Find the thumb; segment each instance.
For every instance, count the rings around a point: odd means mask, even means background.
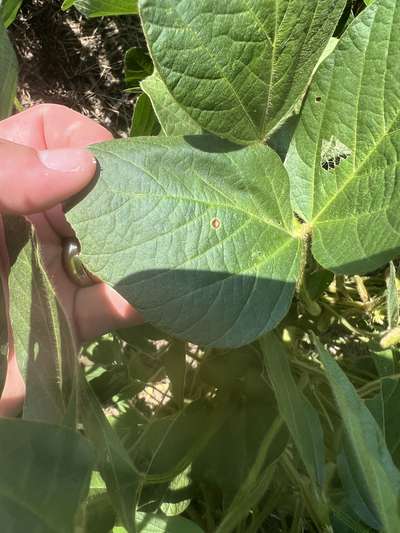
[[[70,148],[38,151],[32,148],[0,139],[0,212],[25,215],[40,212],[50,208],[62,202],[78,192],[90,182],[96,172],[96,161],[89,151],[82,149],[74,149]]]

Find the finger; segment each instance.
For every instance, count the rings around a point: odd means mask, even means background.
[[[64,106],[53,104],[41,104],[0,122],[0,137],[9,141],[29,146],[38,150],[64,148],[81,148],[91,144],[113,139],[110,132],[92,120]]]
[[[8,361],[8,367],[5,385],[0,400],[0,416],[7,416],[9,417],[18,415],[22,408],[25,396],[25,385],[17,364],[15,353],[12,353]]]
[[[117,329],[137,325],[143,323],[143,319],[139,312],[137,311],[113,289],[105,284],[101,283],[87,288],[80,289],[77,293],[75,303],[75,321],[77,325],[79,335],[81,340],[90,340],[106,332]]]
[[[0,212],[7,213],[28,214],[46,210],[64,201],[84,188],[92,179],[96,171],[96,163],[94,158],[87,150],[69,148],[38,151],[32,148],[6,141],[0,141]]]
[[[70,224],[67,222],[63,208],[61,204],[59,204],[44,213],[46,219],[48,223],[56,234],[61,237],[74,237],[75,233],[72,228]]]

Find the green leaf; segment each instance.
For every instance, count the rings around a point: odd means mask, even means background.
[[[137,0],[77,0],[73,1],[69,0],[63,0],[62,9],[65,10],[73,6],[78,9],[81,13],[90,18],[95,17],[125,15],[137,14],[138,12]]]
[[[153,59],[157,69],[175,99],[202,128],[235,142],[245,144],[264,139],[288,113],[305,90],[317,61],[333,32],[347,0],[310,0],[304,1],[278,0],[269,3],[264,0],[231,0],[227,2],[180,0],[139,0],[140,12],[144,30]]]
[[[299,389],[294,379],[290,369],[288,354],[282,342],[277,338],[275,333],[271,333],[259,340],[264,356],[264,362],[274,390],[278,405],[279,411],[286,424],[309,475],[314,482],[322,488],[324,480],[324,474],[325,452],[322,428],[317,411]]]
[[[141,88],[147,94],[151,101],[156,114],[160,122],[163,133],[168,136],[174,136],[194,134],[202,134],[202,129],[176,101],[158,74],[155,70],[154,73],[141,82]]]
[[[315,68],[315,70],[317,70],[319,66],[335,49],[338,43],[338,38],[334,37],[333,37],[329,39],[329,40],[326,47],[319,58],[317,64]]]
[[[115,141],[90,147],[99,162],[100,172],[96,186],[66,214],[82,244],[82,259],[90,270],[113,287],[142,313],[146,320],[176,337],[196,343],[218,346],[234,346],[247,344],[263,333],[274,328],[285,315],[291,302],[300,267],[301,240],[294,234],[287,175],[279,158],[272,150],[262,145],[242,148],[209,136],[194,136],[182,138],[147,138]]]
[[[318,266],[312,271],[306,271],[303,282],[304,287],[307,292],[310,299],[314,301],[318,299],[322,294],[326,290],[327,290],[334,278],[334,274],[332,272],[325,270]]]
[[[61,9],[65,11],[66,10],[73,6],[76,1],[77,0],[64,0],[62,5],[61,8]]]
[[[122,329],[117,332],[119,337],[129,345],[137,352],[147,354],[154,358],[155,354],[157,350],[154,341],[169,339],[168,335],[151,325],[149,323]]]
[[[2,19],[6,28],[14,21],[20,8],[22,4],[23,0],[0,0],[0,19]]]
[[[396,0],[377,0],[354,20],[340,40],[335,50],[321,65],[311,85],[286,162],[292,184],[292,202],[295,210],[308,223],[312,233],[313,253],[318,262],[328,269],[348,274],[372,271],[400,253],[400,220],[398,213],[400,207],[398,158],[400,153],[400,94],[398,90],[398,81],[400,77],[400,33],[392,30],[400,21],[400,3]]]
[[[385,533],[395,533],[399,531],[400,525],[400,514],[398,497],[400,489],[400,473],[395,466],[388,450],[381,430],[365,404],[359,397],[356,391],[333,357],[326,351],[316,338],[313,338],[322,362],[325,368],[327,377],[336,401],[343,423],[346,434],[346,442],[349,449],[346,459],[352,463],[352,467],[360,480],[358,490],[363,493],[367,492],[375,507],[372,511],[377,513]]]
[[[236,398],[232,395],[226,405],[225,419],[222,424],[193,463],[191,475],[196,484],[218,487],[222,492],[226,501],[231,500],[242,488],[253,466],[257,462],[260,448],[269,431],[279,418],[272,394],[257,399],[241,398]],[[262,463],[264,468],[272,464],[280,457],[288,443],[288,433],[282,422],[265,451]]]
[[[139,83],[152,73],[154,68],[152,61],[145,48],[133,47],[126,52],[124,60],[124,73],[125,83],[128,89],[135,89],[139,88]]]
[[[347,504],[344,509],[336,506],[332,506],[331,525],[334,533],[371,533],[370,529],[365,527],[356,519],[351,516]]]
[[[396,372],[396,364],[394,358],[394,352],[390,349],[385,350],[375,351],[373,353],[373,361],[377,372],[380,377],[388,377]]]
[[[272,444],[276,438],[282,431],[284,424],[281,417],[277,416],[273,421],[261,442],[258,449],[257,454],[245,480],[239,488],[234,498],[225,513],[222,520],[214,533],[230,533],[236,530],[236,528],[257,505],[265,494],[272,482],[276,471],[274,462],[271,463],[268,459],[271,459],[270,453]]]
[[[389,267],[389,273],[386,280],[387,290],[386,299],[388,328],[391,329],[397,326],[399,321],[399,299],[398,294],[396,274],[396,270],[394,265],[391,260]]]
[[[191,500],[189,496],[192,482],[190,475],[191,468],[190,466],[171,480],[166,492],[163,497],[163,502],[160,506],[160,510],[167,516],[176,516],[181,514],[189,507]]]
[[[11,267],[9,277],[10,298],[9,309],[14,338],[14,342],[19,368],[26,382],[27,390],[23,413],[24,419],[34,419],[52,423],[61,423],[66,413],[66,402],[74,380],[74,365],[77,349],[71,334],[70,326],[58,302],[57,298],[43,267],[38,244],[31,225],[21,217],[7,215],[4,219],[6,241]]]
[[[9,533],[29,532],[34,533],[71,533],[78,508],[88,491],[91,471],[94,464],[94,452],[88,441],[70,429],[40,423],[0,418],[0,511],[2,531]]]
[[[208,351],[207,356],[203,358],[198,371],[198,378],[221,391],[230,393],[255,399],[265,398],[266,394],[269,390],[266,384],[263,374],[263,365],[261,361],[260,352],[252,345],[248,345],[234,350],[229,350],[221,352],[217,350]]]
[[[400,384],[398,380],[386,378],[381,381],[381,385],[379,393],[371,399],[366,400],[366,404],[372,413],[375,419],[381,428],[384,436],[387,447],[397,467],[400,467],[400,428],[398,423],[400,412]]]
[[[226,405],[223,400],[216,400],[212,402],[201,399],[192,402],[175,415],[156,419],[149,423],[131,453],[134,457],[135,465],[146,477],[146,482],[159,483],[171,480],[184,470],[194,460],[223,423],[226,417]]]
[[[11,112],[16,91],[18,69],[16,56],[5,29],[0,18],[0,88],[0,120],[9,116]]]
[[[115,523],[115,512],[112,506],[109,498],[106,492],[101,493],[103,494],[96,494],[89,497],[85,507],[85,526],[84,533],[110,533]],[[126,528],[119,528],[126,533]]]
[[[379,519],[377,518],[373,503],[365,483],[365,481],[358,465],[354,462],[353,455],[346,445],[337,458],[337,467],[339,476],[343,487],[344,497],[344,503],[348,506],[348,510],[352,516],[360,518],[367,525],[375,530],[381,530],[381,525]]]
[[[96,397],[82,375],[81,380],[81,393],[80,412],[82,417],[85,433],[95,446],[98,456],[97,460],[100,473],[105,481],[111,501],[118,514],[121,521],[127,529],[128,533],[137,533],[133,525],[138,494],[141,487],[142,479],[132,462],[118,435],[110,425]]]
[[[130,135],[131,137],[150,136],[155,136],[159,134],[161,128],[149,97],[145,94],[141,94],[136,101],[132,121]]]
[[[299,114],[292,114],[288,119],[279,126],[268,139],[268,144],[273,150],[277,152],[281,159],[284,161],[286,157],[290,144],[292,138],[296,129],[299,118]]]
[[[119,342],[115,339],[105,338],[103,337],[98,341],[93,349],[92,353],[90,354],[90,358],[96,365],[100,365],[106,368],[111,368],[116,363],[121,363],[121,346]]]
[[[136,525],[138,533],[203,533],[203,530],[193,522],[183,517],[166,517],[159,515],[148,513],[138,512],[136,515]],[[115,527],[112,533],[125,533],[124,529],[119,527]]]
[[[163,355],[163,363],[167,374],[171,384],[172,395],[177,406],[183,407],[186,370],[186,343],[179,341],[172,341],[167,350]]]

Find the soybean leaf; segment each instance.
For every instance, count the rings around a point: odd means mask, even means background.
[[[11,112],[16,91],[17,75],[18,68],[15,53],[9,39],[0,17],[0,119],[6,118]]]
[[[139,87],[139,83],[153,73],[153,62],[145,49],[137,47],[132,47],[126,52],[124,60],[124,73],[125,83],[128,89],[132,89],[137,90]]]
[[[337,458],[337,466],[338,472],[344,491],[344,505],[348,506],[347,510],[352,516],[360,518],[363,522],[375,530],[379,530],[381,525],[379,520],[376,515],[375,509],[369,493],[366,488],[362,473],[358,467],[354,462],[351,451],[346,445]]]
[[[2,19],[6,28],[14,21],[20,8],[22,4],[23,0],[0,0],[0,19]]]
[[[263,365],[260,359],[260,352],[252,345],[243,347],[232,350],[227,350],[222,352],[213,350],[207,354],[199,367],[198,376],[204,382],[219,390],[241,396],[245,395],[247,398],[258,399],[265,399],[265,395],[268,390],[263,373]]]
[[[394,357],[394,352],[390,349],[385,350],[373,351],[373,361],[377,372],[380,377],[388,377],[396,372],[396,363]]]
[[[62,9],[65,10],[73,6],[78,9],[81,13],[90,18],[95,17],[137,14],[138,12],[137,0],[63,0]]]
[[[39,246],[31,226],[21,217],[7,216],[4,220],[7,247],[11,265],[9,277],[10,299],[9,310],[14,338],[14,342],[19,368],[26,382],[27,390],[23,413],[24,419],[34,419],[52,423],[61,423],[66,413],[66,405],[74,382],[74,362],[77,350],[70,332],[70,326],[59,304],[56,296],[44,269],[40,255]]]
[[[270,391],[270,395],[266,394],[261,398],[253,399],[231,395],[226,405],[225,420],[209,441],[206,446],[192,464],[191,478],[198,484],[210,485],[219,488],[223,494],[226,502],[231,501],[236,494],[241,490],[253,466],[257,462],[262,444],[271,428],[277,423],[279,427],[269,441],[268,449],[265,449],[262,464],[264,468],[272,464],[280,457],[287,445],[288,439],[288,433],[282,422],[277,422],[279,417],[273,397]],[[265,384],[265,391],[269,390]]]
[[[136,515],[136,529],[138,533],[203,533],[203,530],[195,523],[183,517],[167,517],[150,513],[138,512]],[[119,527],[115,527],[112,533],[125,533],[124,529]]]
[[[189,466],[171,481],[166,492],[163,497],[163,501],[159,509],[167,516],[176,516],[182,514],[189,506],[191,502],[190,498],[192,482],[190,475],[191,467]]]
[[[396,465],[400,468],[400,429],[398,423],[400,412],[400,383],[396,379],[386,378],[381,381],[381,385],[379,393],[371,399],[366,400],[366,404],[372,413],[375,419],[381,428],[385,439],[386,444]]]
[[[181,341],[172,341],[163,356],[163,362],[166,372],[171,383],[172,394],[175,402],[179,407],[183,407],[186,370],[186,344]]]
[[[227,2],[179,0],[140,0],[140,12],[150,51],[157,69],[175,99],[202,128],[235,142],[245,144],[264,139],[288,113],[305,90],[315,65],[333,32],[347,0],[278,0],[274,1],[256,0],[231,0]]]
[[[371,533],[370,529],[363,526],[357,517],[353,517],[353,513],[349,508],[347,501],[343,507],[333,506],[331,505],[332,510],[331,519],[331,525],[334,533]]]
[[[400,473],[395,466],[388,450],[381,430],[365,404],[359,397],[355,389],[332,356],[326,351],[316,338],[314,338],[317,349],[323,364],[343,422],[348,450],[346,454],[361,493],[367,493],[374,507],[371,511],[375,511],[384,531],[390,533],[399,531],[400,525],[400,514],[398,497],[400,489]]]
[[[202,399],[194,401],[175,415],[156,419],[149,423],[135,445],[131,454],[134,458],[135,465],[146,477],[146,482],[161,483],[171,480],[188,467],[204,448],[215,433],[222,425],[227,415],[227,408],[224,398],[218,398],[211,402]]]
[[[274,390],[280,414],[285,421],[301,458],[311,479],[321,487],[324,481],[324,444],[322,427],[317,412],[298,387],[291,373],[287,352],[281,341],[277,338],[275,333],[270,333],[259,340],[264,356],[264,362]]]
[[[111,501],[128,533],[137,533],[134,526],[135,512],[137,499],[142,483],[142,478],[140,474],[135,468],[118,435],[110,425],[95,395],[82,375],[81,380],[81,397],[80,410],[85,431],[88,437],[93,443],[97,452],[97,459],[99,470],[106,484]]]
[[[66,10],[73,6],[76,0],[64,0],[61,6],[62,11],[63,10]]]
[[[271,447],[278,434],[282,433],[283,421],[281,417],[277,416],[266,433],[259,447],[257,455],[243,483],[240,487],[225,514],[215,533],[229,533],[235,530],[238,525],[259,502],[265,494],[273,479],[275,472],[275,462],[270,462],[271,458]]]
[[[157,72],[155,70],[152,75],[148,77],[140,84],[143,91],[147,94],[151,101],[156,114],[160,122],[163,133],[168,136],[173,136],[193,134],[198,134],[202,133],[202,129],[176,101],[169,91]]]
[[[292,138],[296,129],[299,118],[299,114],[292,114],[287,120],[278,127],[268,139],[268,145],[277,152],[283,161],[285,160],[290,144]]]
[[[389,273],[386,280],[387,288],[386,300],[387,310],[387,316],[389,330],[397,326],[399,319],[399,301],[397,283],[396,274],[396,270],[394,265],[391,260],[389,268]]]
[[[34,533],[71,533],[78,508],[89,489],[90,476],[94,463],[94,452],[88,441],[77,433],[64,427],[29,421],[6,419],[0,419],[0,510],[2,531],[9,533],[19,533],[23,531]]]
[[[345,273],[362,273],[376,269],[400,252],[398,211],[400,206],[398,161],[400,149],[400,94],[398,90],[398,80],[400,76],[400,33],[392,30],[400,21],[400,3],[395,0],[377,0],[359,15],[342,36],[335,50],[321,65],[311,85],[286,161],[292,184],[292,201],[294,209],[308,223],[313,235],[313,253],[318,262],[328,269]]]
[[[85,533],[109,533],[112,529],[115,523],[116,515],[107,492],[106,486],[103,479],[98,471],[93,471],[91,478],[88,498],[87,498],[84,512],[85,524]]]
[[[85,507],[85,526],[84,533],[110,533],[115,523],[115,513],[106,491],[101,494],[90,496]],[[120,529],[126,533],[126,529],[121,527]]]
[[[150,324],[144,324],[142,325],[136,326],[129,328],[125,328],[121,330],[118,330],[118,336],[136,351],[142,354],[147,354],[154,357],[156,351],[156,347],[154,341],[170,339],[167,335]]]
[[[94,146],[90,149],[98,159],[100,171],[97,184],[66,214],[82,244],[82,259],[90,270],[113,287],[139,310],[148,321],[176,337],[196,343],[218,346],[244,345],[275,326],[285,315],[290,304],[299,270],[301,241],[295,234],[289,200],[288,179],[279,157],[265,145],[242,148],[211,136],[192,136],[168,138],[152,137],[114,141]]]
[[[135,104],[134,113],[132,119],[130,137],[146,136],[154,136],[159,134],[161,128],[149,97],[145,94],[141,94],[138,98]]]

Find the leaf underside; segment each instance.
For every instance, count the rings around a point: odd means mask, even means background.
[[[262,333],[275,327],[286,313],[291,302],[300,266],[300,242],[293,234],[287,175],[279,158],[272,150],[262,145],[242,148],[211,136],[194,136],[183,138],[144,138],[106,143],[91,148],[99,163],[99,178],[93,190],[66,214],[82,243],[82,259],[92,272],[111,285],[140,311],[147,320],[173,335],[202,344],[222,346],[233,346],[249,343]]]

